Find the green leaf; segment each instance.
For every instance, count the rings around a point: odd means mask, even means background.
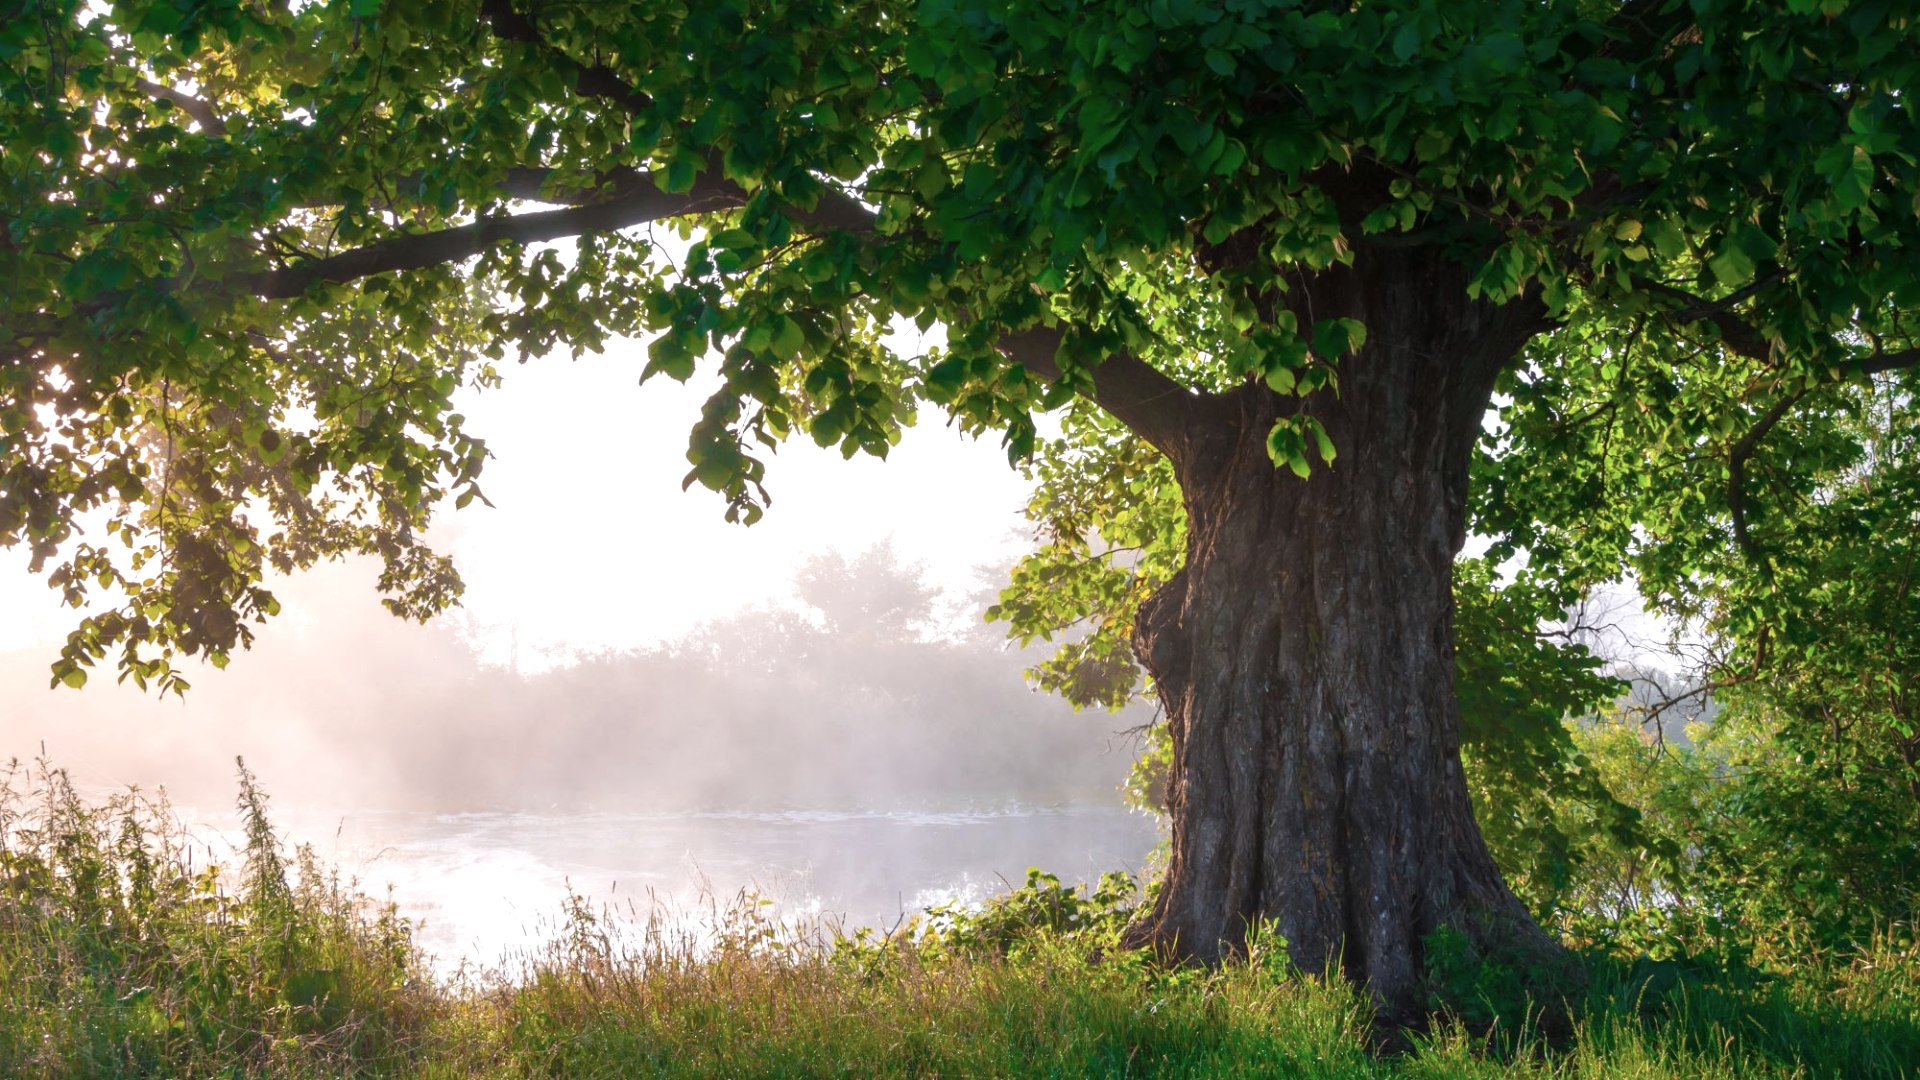
[[[1391,46],[1391,50],[1395,58],[1403,62],[1409,60],[1419,52],[1424,39],[1424,36],[1416,24],[1410,20],[1402,23],[1394,36]]]
[[[950,182],[944,163],[936,159],[930,159],[915,172],[914,184],[915,189],[922,198],[930,200],[946,190]]]
[[[1686,254],[1687,248],[1684,236],[1680,228],[1671,218],[1660,217],[1653,220],[1649,231],[1654,250],[1664,259],[1674,259]]]
[[[1358,351],[1365,343],[1367,335],[1364,325],[1354,318],[1338,318],[1318,321],[1312,329],[1313,351],[1325,359],[1332,360]]]
[[[1305,440],[1300,429],[1301,423],[1298,417],[1284,417],[1274,423],[1267,438],[1267,450],[1270,458],[1277,466],[1284,465],[1299,477],[1305,479],[1311,475],[1311,466],[1307,458]]]
[[[1332,465],[1336,456],[1336,449],[1329,435],[1322,424],[1316,419],[1312,417],[1306,417],[1305,422],[1308,429],[1313,436],[1322,460],[1327,465]]]
[[[1215,175],[1226,177],[1234,176],[1246,162],[1246,156],[1243,146],[1236,140],[1227,140],[1212,168]]]
[[[1869,202],[1877,172],[1871,156],[1864,146],[1856,145],[1841,145],[1823,153],[1820,159],[1821,171],[1831,182],[1835,201],[1843,209],[1859,209]],[[1829,161],[1828,154],[1832,154],[1834,159]]]
[[[663,170],[658,171],[655,176],[656,183],[664,193],[681,194],[691,190],[695,180],[696,164],[688,157],[676,153]]]
[[[803,354],[806,348],[806,339],[803,329],[796,320],[789,316],[782,314],[775,317],[777,323],[770,345],[771,351],[780,359],[790,361],[797,359]]]
[[[1754,263],[1741,246],[1730,237],[1717,254],[1710,259],[1708,264],[1718,282],[1724,287],[1733,288],[1744,286],[1754,276]]]
[[[678,382],[684,382],[692,376],[695,370],[696,356],[685,344],[680,331],[670,330],[654,339],[648,346],[649,361],[643,369],[641,379],[642,383],[656,374],[663,373]]]
[[[967,380],[969,373],[969,364],[963,357],[949,357],[932,366],[925,377],[926,384],[935,400],[944,402],[953,400]]]

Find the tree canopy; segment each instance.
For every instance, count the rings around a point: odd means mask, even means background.
[[[352,550],[380,553],[392,607],[423,616],[458,595],[453,569],[415,540],[437,503],[475,499],[486,447],[448,403],[457,385],[493,380],[499,360],[653,334],[645,373],[684,379],[708,364],[725,380],[692,437],[690,478],[720,491],[744,521],[762,511],[760,447],[797,431],[845,451],[883,454],[920,403],[933,403],[1059,478],[1044,512],[1060,541],[1176,551],[1177,515],[1136,512],[1157,489],[1153,451],[1196,397],[1255,380],[1302,399],[1329,385],[1368,328],[1300,309],[1289,282],[1372,252],[1441,249],[1473,263],[1472,293],[1541,303],[1543,331],[1501,382],[1502,436],[1483,445],[1476,525],[1573,583],[1612,575],[1630,546],[1657,589],[1774,549],[1821,476],[1860,452],[1823,418],[1864,378],[1909,371],[1915,360],[1916,123],[1906,91],[1920,79],[1914,27],[1902,4],[1830,0],[1484,4],[803,2],[614,4],[40,2],[1,27],[0,297],[0,542],[26,545],[85,618],[55,670],[73,684],[110,651],[133,678],[178,679],[169,656],[226,657],[275,606],[260,576]],[[1339,455],[1308,407],[1272,427],[1272,456],[1303,476]],[[945,345],[905,357],[885,337],[897,318],[947,327]],[[1053,594],[1121,621],[1140,585]],[[1079,399],[1063,444],[1037,445],[1032,413]],[[1033,628],[1070,611],[1022,613]]]

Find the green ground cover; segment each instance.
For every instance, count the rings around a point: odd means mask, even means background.
[[[284,856],[251,778],[242,773],[240,803],[248,839],[234,866],[206,866],[163,805],[131,793],[95,803],[78,796],[59,770],[15,768],[0,793],[0,1074],[8,1077],[217,1076],[987,1076],[1402,1077],[1909,1076],[1920,1061],[1920,948],[1891,932],[1846,955],[1820,954],[1790,968],[1589,945],[1590,982],[1561,1031],[1542,1032],[1544,1010],[1506,997],[1499,964],[1434,948],[1432,1025],[1383,1047],[1364,1000],[1343,984],[1290,969],[1277,939],[1259,936],[1249,957],[1213,971],[1165,967],[1112,944],[1136,896],[1123,878],[1077,889],[1042,875],[982,911],[937,911],[886,938],[869,933],[824,948],[820,932],[777,925],[751,897],[721,907],[700,944],[669,926],[613,919],[578,902],[558,914],[546,949],[448,979],[433,978],[404,921],[299,851]]]

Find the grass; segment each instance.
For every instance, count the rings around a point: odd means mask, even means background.
[[[1167,968],[1111,946],[1131,896],[1118,878],[1080,891],[1043,876],[982,912],[935,911],[908,934],[828,942],[769,921],[749,896],[718,912],[701,945],[663,923],[614,920],[573,900],[544,949],[511,965],[440,982],[430,976],[402,918],[344,885],[303,850],[284,858],[252,779],[242,771],[240,802],[248,843],[233,867],[198,866],[166,806],[129,794],[90,805],[57,769],[43,767],[0,775],[0,1076],[793,1077],[827,1076],[1286,1077],[1740,1077],[1913,1076],[1920,1057],[1920,950],[1887,939],[1849,962],[1810,963],[1785,974],[1591,955],[1593,978],[1570,1041],[1552,1047],[1530,1032],[1524,1007],[1490,1000],[1458,1002],[1403,1054],[1370,1050],[1368,1004],[1343,984],[1291,971],[1278,941],[1258,940],[1249,958],[1213,971]],[[1455,1018],[1480,1013],[1472,1030]]]

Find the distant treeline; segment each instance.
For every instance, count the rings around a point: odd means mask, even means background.
[[[320,611],[282,627],[224,672],[200,677],[183,705],[153,702],[100,678],[83,691],[39,692],[48,656],[30,653],[0,656],[0,756],[33,756],[41,739],[82,779],[167,786],[189,800],[201,776],[217,801],[233,753],[244,752],[277,793],[302,805],[351,803],[441,809],[547,807],[578,809],[792,806],[882,806],[1115,799],[1138,748],[1122,731],[1147,717],[1074,710],[1026,686],[1021,672],[1031,661],[967,611],[942,620],[940,596],[883,546],[858,556],[820,555],[795,579],[801,605],[762,608],[719,619],[663,647],[593,656],[527,676],[478,662],[472,646],[450,627],[404,625],[372,607],[322,597]]]
[[[754,611],[713,623],[666,648],[600,656],[521,681],[492,673],[498,690],[476,703],[463,732],[453,728],[414,765],[429,774],[445,754],[459,758],[463,775],[482,777],[503,796],[528,784],[597,805],[727,806],[843,804],[890,805],[986,799],[1051,800],[1113,796],[1134,756],[1132,743],[1113,734],[1130,722],[1102,712],[1076,714],[1059,700],[1027,689],[1020,671],[1031,660],[1007,649],[990,630],[939,638],[928,634],[935,596],[883,548],[855,560],[820,557],[803,570],[799,586],[810,611]]]

